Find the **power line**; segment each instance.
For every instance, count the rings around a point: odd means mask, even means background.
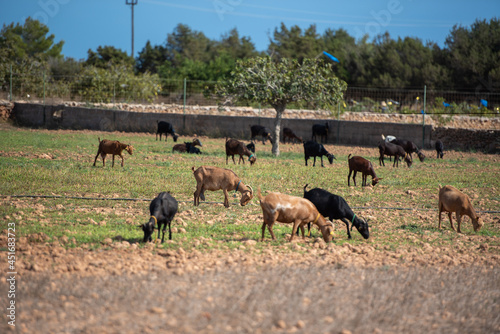
[[[28,195],[0,195],[0,197],[7,198],[5,197],[18,198],[35,198],[58,199],[68,199],[91,200],[114,201],[152,201],[152,199],[140,198],[117,198],[95,197],[68,196],[58,195]],[[381,210],[390,210],[413,211],[438,211],[434,208],[415,208],[393,207],[386,207],[364,206],[353,207],[353,209],[366,210],[370,209]],[[476,212],[485,213],[500,213],[500,211],[494,210],[476,210]],[[199,204],[224,204],[221,202],[213,202],[204,201]],[[178,200],[178,202],[183,203],[190,203],[193,201],[186,201]],[[239,203],[231,203],[229,204],[235,205],[239,205]]]

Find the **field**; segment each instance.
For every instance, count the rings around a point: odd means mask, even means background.
[[[0,293],[3,306],[7,290],[7,227],[14,222],[16,230],[16,330],[23,333],[89,332],[112,333],[264,333],[273,332],[294,333],[500,333],[500,156],[474,152],[447,151],[443,160],[436,160],[434,151],[425,151],[426,162],[415,161],[412,167],[378,166],[378,148],[325,145],[337,158],[330,166],[325,158],[325,168],[304,165],[302,145],[282,144],[279,158],[272,157],[270,144],[257,143],[257,162],[254,166],[227,164],[245,183],[265,191],[277,191],[302,197],[304,185],[324,188],[345,198],[358,216],[369,218],[370,238],[366,240],[354,229],[349,241],[344,223],[335,221],[334,242],[325,245],[318,230],[313,228],[312,236],[288,242],[292,226],[278,223],[273,227],[278,240],[272,241],[268,232],[261,243],[262,211],[256,198],[244,208],[238,205],[240,194],[230,194],[231,208],[223,208],[223,192],[206,192],[207,202],[193,207],[195,184],[191,166],[212,165],[225,167],[224,139],[200,137],[202,155],[172,153],[173,140],[157,142],[152,134],[111,133],[87,131],[21,129],[2,122],[0,126],[0,246],[2,251]],[[443,215],[443,226],[438,230],[437,204],[439,184],[453,185],[469,195],[484,224],[480,231],[474,233],[469,217],[463,218],[462,235],[451,230],[447,215]],[[142,231],[137,227],[149,219],[149,201],[162,191],[169,191],[179,202],[179,211],[173,222],[173,240],[160,244],[142,244]],[[361,175],[357,177],[358,186],[347,186],[347,157],[350,153],[371,159],[382,182],[374,187],[361,187]],[[104,168],[99,157],[96,168],[92,166],[98,145],[97,137],[117,140],[134,145],[134,155],[124,153],[125,167],[118,157],[112,169],[109,155]],[[12,330],[3,316],[0,331]],[[179,143],[192,139],[180,136]]]

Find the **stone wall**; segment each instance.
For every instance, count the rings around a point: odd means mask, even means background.
[[[140,132],[155,133],[158,119],[170,122],[180,135],[204,135],[212,137],[231,137],[248,140],[250,136],[250,126],[254,124],[262,125],[272,129],[274,125],[274,117],[213,115],[201,113],[182,113],[133,112],[118,110],[75,107],[64,105],[45,106],[38,104],[16,103],[13,112],[13,118],[18,125],[56,129],[86,129],[106,131]],[[435,140],[441,139],[447,148],[472,149],[485,150],[494,146],[500,136],[500,130],[476,130],[441,128],[436,128],[430,125],[393,123],[373,122],[343,121],[322,119],[305,119],[283,118],[282,127],[289,127],[299,136],[305,139],[311,138],[311,129],[313,124],[328,122],[330,127],[328,142],[332,144],[355,145],[375,147],[381,138],[381,134],[390,135],[411,140],[421,147],[423,142],[425,148],[432,148]]]

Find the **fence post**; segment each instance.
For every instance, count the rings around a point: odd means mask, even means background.
[[[13,74],[12,71],[13,73],[12,68],[12,63],[10,66],[10,99],[9,99],[12,103],[12,78]]]
[[[337,130],[337,145],[339,145],[340,139],[340,102],[338,102],[338,112],[337,125],[338,123]]]
[[[186,97],[187,93],[186,90],[187,84],[187,80],[188,79],[184,78],[183,93],[183,129],[185,133],[186,123]]]
[[[45,94],[46,96],[45,92],[46,94],[45,89],[45,80],[46,82],[45,70],[43,73],[43,104],[45,107]]]
[[[426,85],[424,85],[424,94],[423,111],[423,126],[422,131],[423,129],[422,145],[422,149],[424,149],[425,135],[425,123],[426,105]]]

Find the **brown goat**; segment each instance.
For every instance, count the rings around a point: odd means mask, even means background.
[[[441,228],[441,214],[444,210],[448,215],[452,229],[455,230],[452,219],[452,212],[456,212],[456,217],[458,224],[458,233],[461,233],[461,216],[466,215],[470,217],[472,221],[473,227],[476,232],[484,225],[480,220],[480,217],[476,214],[474,209],[468,196],[452,186],[447,185],[442,188],[440,184],[439,189],[439,223],[438,228]]]
[[[185,142],[182,144],[177,144],[173,146],[172,151],[172,152],[177,151],[177,152],[186,153],[186,152],[190,153],[189,150],[190,147],[200,146],[201,147],[203,146],[201,142],[198,138],[194,138],[192,142]]]
[[[243,157],[245,155],[249,157],[249,160],[252,166],[256,161],[256,157],[253,154],[247,147],[244,143],[239,141],[235,139],[226,138],[225,146],[226,150],[226,164],[228,164],[228,156],[232,156],[233,163],[235,164],[234,155],[237,154],[240,156],[238,163],[239,165],[242,160],[244,164],[246,162],[245,161]]]
[[[362,186],[367,186],[367,177],[368,175],[372,176],[372,186],[374,186],[383,178],[378,178],[375,173],[374,169],[371,162],[366,159],[359,156],[353,156],[351,159],[351,154],[349,154],[348,159],[349,170],[348,181],[348,186],[350,186],[350,178],[353,171],[354,171],[353,177],[354,185],[356,186],[355,176],[357,172],[362,172]]]
[[[295,143],[296,139],[299,143],[303,143],[303,139],[295,134],[290,128],[285,127],[284,129],[283,127],[283,143],[286,143],[288,138],[288,142],[294,141],[293,142]]]
[[[99,146],[98,150],[93,166],[96,166],[96,162],[99,155],[101,155],[103,162],[103,166],[105,166],[105,159],[107,154],[112,154],[113,158],[112,159],[112,167],[114,167],[114,163],[115,155],[120,156],[122,161],[121,164],[122,168],[124,165],[124,158],[122,155],[123,150],[127,151],[131,156],[133,153],[133,146],[127,144],[121,143],[118,141],[114,141],[103,139],[102,142],[98,136]]]
[[[307,199],[274,192],[269,193],[266,197],[263,198],[259,186],[257,194],[263,213],[262,237],[261,242],[264,238],[266,225],[273,240],[276,240],[272,227],[276,221],[284,223],[293,223],[293,230],[289,241],[292,241],[297,229],[300,227],[303,239],[305,238],[304,225],[311,222],[319,227],[322,233],[324,241],[328,243],[333,239],[333,223],[329,222],[320,214],[315,206]]]
[[[247,205],[253,197],[253,191],[251,187],[243,184],[237,175],[232,170],[209,166],[202,166],[195,170],[195,167],[192,168],[197,183],[197,187],[194,193],[194,205],[198,207],[200,198],[205,201],[204,190],[216,191],[222,189],[224,193],[224,205],[227,209],[229,206],[228,191],[233,191],[231,190],[239,191],[242,195],[240,202],[241,207]]]

